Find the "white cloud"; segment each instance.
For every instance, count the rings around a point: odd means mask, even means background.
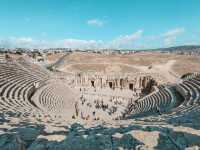
[[[0,47],[13,48],[41,48],[54,47],[54,43],[43,40],[36,40],[29,37],[11,37],[9,38],[0,40]]]
[[[54,41],[42,40],[36,40],[29,37],[18,37],[20,38],[15,37],[11,37],[9,38],[0,40],[0,47],[13,48],[84,48],[82,49],[89,48],[96,48],[101,47],[102,43],[102,41],[87,40],[69,39],[58,40]]]
[[[64,41],[64,45],[65,47],[76,48],[81,48],[85,49],[86,47],[86,49],[93,48],[98,48],[102,46],[103,44],[103,42],[102,41],[88,40],[71,39],[70,39],[65,39]]]
[[[134,42],[137,40],[138,40],[142,37],[143,31],[144,30],[138,30],[138,31],[130,35],[120,36],[120,37],[115,39],[112,41],[111,42],[111,46],[114,47],[119,48],[128,47],[132,47],[134,46]]]
[[[104,21],[99,19],[91,19],[87,21],[87,24],[91,26],[102,27],[104,25]]]
[[[184,31],[185,33],[185,29],[183,28],[177,28],[173,29],[165,33],[164,32],[164,37],[168,37],[175,36],[182,34]]]
[[[28,37],[22,37],[18,38],[14,37],[9,37],[11,38],[4,39],[0,41],[0,47],[10,47],[8,48],[17,47],[32,47],[34,43],[34,40],[32,38]]]
[[[174,29],[173,29],[159,35],[154,35],[148,36],[147,35],[146,40],[152,43],[149,44],[157,43],[157,47],[166,46],[173,46],[177,41],[178,37],[184,33],[185,31],[185,29],[183,28],[176,28]]]
[[[175,28],[177,29],[173,29],[163,34],[162,36],[164,39],[164,45],[169,46],[171,45],[176,41],[177,37],[185,32],[185,29],[183,28]]]
[[[133,48],[135,43],[135,41],[139,40],[142,36],[143,30],[138,30],[138,31],[134,33],[129,35],[121,36],[112,40],[107,42],[92,40],[71,39],[67,39],[51,41],[45,40],[37,40],[30,37],[12,37],[5,39],[0,40],[0,47],[13,48],[17,48],[15,47],[22,48],[71,48],[90,49],[95,49],[114,48]]]

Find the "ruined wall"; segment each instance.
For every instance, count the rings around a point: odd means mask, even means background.
[[[156,85],[156,81],[150,76],[139,76],[121,75],[113,75],[95,74],[92,75],[88,74],[79,74],[81,73],[77,74],[74,77],[73,85],[76,87],[82,87],[89,88],[89,87],[97,89],[109,88],[114,90],[118,89],[125,90],[130,90],[134,92],[135,93],[139,94],[143,93],[147,93],[151,91],[152,86]]]

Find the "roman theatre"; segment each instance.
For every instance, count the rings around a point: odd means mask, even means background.
[[[65,126],[70,126],[65,129],[72,133],[73,125],[78,123],[86,126],[93,127],[99,125],[104,125],[107,129],[102,128],[102,132],[108,129],[111,124],[117,130],[120,126],[120,130],[124,129],[121,133],[124,133],[125,128],[131,132],[134,128],[127,128],[131,125],[137,125],[146,130],[146,125],[153,126],[149,132],[156,130],[157,125],[171,127],[172,124],[176,124],[198,129],[199,122],[200,88],[200,61],[199,56],[193,56],[172,54],[156,52],[145,52],[130,54],[110,54],[86,52],[78,52],[64,53],[44,53],[42,56],[45,60],[43,64],[38,62],[27,54],[22,55],[14,54],[1,54],[0,61],[0,101],[1,119],[5,120],[1,127],[10,126],[19,128],[19,124],[27,122],[40,125],[45,125],[45,131],[50,130],[58,132]],[[158,130],[163,136],[168,135],[168,131]],[[47,135],[40,133],[43,137],[49,140],[52,135]],[[85,134],[89,135],[90,131],[85,129]],[[111,129],[110,131],[102,134],[111,134]],[[196,129],[194,134],[199,134]],[[181,146],[175,144],[176,148]],[[175,126],[172,131],[175,132]],[[79,137],[80,131],[76,137]],[[185,122],[193,122],[190,124]],[[76,136],[71,134],[68,136]]]

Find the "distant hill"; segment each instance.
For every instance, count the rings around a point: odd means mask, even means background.
[[[190,51],[196,51],[200,52],[200,45],[188,45],[186,46],[180,46],[165,48],[151,49],[146,49],[149,51],[171,51],[169,52],[178,51],[184,51],[182,52],[187,51],[187,52]]]

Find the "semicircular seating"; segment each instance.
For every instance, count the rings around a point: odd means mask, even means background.
[[[146,96],[141,99],[138,99],[135,103],[130,106],[129,107],[129,113],[132,114],[136,115],[137,114],[152,113],[158,110],[159,108],[159,111],[165,111],[169,109],[175,105],[175,101],[173,96],[171,92],[168,87],[166,87],[160,86],[162,87],[158,87],[158,89],[149,95]]]
[[[161,87],[157,90],[141,99],[137,99],[137,103],[131,104],[128,109],[129,111],[128,113],[133,115],[133,116],[138,114],[142,115],[147,114],[151,115],[152,114],[148,112],[154,112],[158,111],[164,113],[162,116],[163,116],[163,118],[179,117],[186,113],[190,113],[192,111],[199,108],[200,102],[200,75],[197,73],[193,74],[191,74],[190,77],[185,77],[182,81],[181,83],[174,85],[173,84],[174,88]],[[163,108],[168,110],[163,112]]]
[[[29,118],[36,117],[36,119],[44,118],[48,118],[51,120],[56,117],[64,114],[64,116],[72,116],[72,114],[66,113],[68,109],[72,109],[73,107],[74,100],[70,90],[62,83],[59,84],[57,78],[55,81],[51,81],[50,79],[51,74],[43,68],[28,61],[28,60],[21,58],[16,61],[11,59],[6,62],[0,63],[0,109],[2,113],[7,114],[16,115],[22,117]]]
[[[32,75],[36,75],[38,77],[42,79],[48,79],[50,75],[50,72],[48,70],[41,67],[37,65],[32,63],[33,62],[28,61],[31,59],[29,58],[23,57],[23,58],[21,57],[18,59],[17,60],[18,65],[19,65],[24,69],[31,73]]]
[[[190,90],[188,91],[179,91],[182,95],[184,98],[184,100],[182,104],[178,107],[172,110],[172,112],[170,116],[167,117],[175,117],[182,116],[187,113],[189,113],[194,110],[199,108],[200,104],[200,77],[199,75],[195,76],[195,77],[183,80],[181,84],[178,85],[179,88],[179,85],[184,85],[184,87],[188,87],[186,88]],[[185,96],[187,95],[183,92],[190,93],[189,96]]]
[[[74,100],[74,95],[71,94],[70,89],[63,84],[58,82],[59,81],[49,81],[39,88],[34,95],[33,94],[32,100],[43,112],[47,113],[53,117],[68,116],[72,117],[74,109],[73,110]],[[70,109],[72,110],[70,115]]]
[[[0,108],[1,112],[9,114],[13,112],[15,116],[16,115],[22,117],[34,117],[39,118],[47,116],[51,119],[61,117],[71,117],[75,114],[74,103],[74,96],[69,88],[63,84],[60,80],[54,79],[50,79],[51,75],[49,72],[39,66],[32,63],[25,59],[18,59],[17,61],[13,60],[6,62],[0,63]],[[141,116],[158,114],[162,114],[161,118],[175,118],[180,116],[185,113],[189,113],[200,107],[200,75],[197,73],[194,74],[191,74],[182,78],[180,83],[172,85],[162,85],[157,87],[154,92],[151,93],[142,98],[137,99],[135,102],[129,104],[128,107],[120,105],[117,109],[113,114],[117,117],[120,115],[123,115],[124,111],[130,115],[137,116]],[[98,95],[96,98],[91,92],[87,99],[95,99],[96,102],[101,99],[105,99],[109,102],[105,104],[107,104],[108,109],[104,112],[108,114],[113,111],[110,106],[111,106],[109,101],[110,97],[106,99],[104,95],[99,99]],[[116,99],[119,101],[123,101],[123,98],[119,97]],[[96,107],[95,105],[90,108]]]
[[[38,83],[43,81],[47,77],[41,78],[42,77],[37,77],[37,75],[33,75],[28,71],[21,67],[17,62],[13,61],[8,61],[10,62],[0,63],[0,102],[1,104],[0,109],[4,112],[13,112],[21,114],[22,116],[26,116],[37,115],[41,113],[42,113],[39,109],[32,104],[30,100],[30,97],[34,91],[35,90],[34,83]]]

